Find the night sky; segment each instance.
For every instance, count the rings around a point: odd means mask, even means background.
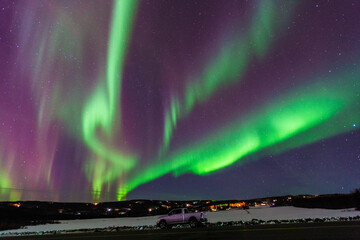
[[[141,198],[152,199],[245,199],[290,194],[348,193],[360,185],[360,1],[347,1],[229,0],[223,1],[209,0],[59,0],[0,0],[0,200],[105,201]]]

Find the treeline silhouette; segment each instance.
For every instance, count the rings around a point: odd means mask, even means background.
[[[294,198],[292,204],[292,205],[296,207],[311,208],[317,208],[336,209],[355,208],[360,211],[360,189],[356,189],[349,194],[340,194],[324,195],[316,196],[309,198]]]

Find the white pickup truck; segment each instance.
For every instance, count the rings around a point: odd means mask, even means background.
[[[178,209],[174,209],[167,214],[169,215],[163,216],[158,218],[157,222],[157,226],[158,226],[162,229],[170,228],[174,225],[183,224],[188,224],[193,228],[199,226],[203,223],[207,223],[207,218],[204,212],[189,212],[188,209],[184,208],[176,208]]]

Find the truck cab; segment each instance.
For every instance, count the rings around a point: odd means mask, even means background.
[[[172,210],[167,214],[169,215],[163,216],[158,218],[157,223],[158,226],[163,229],[167,228],[171,228],[173,225],[184,224],[189,224],[191,228],[192,227],[196,227],[208,221],[207,220],[206,215],[202,212],[191,212],[186,208],[177,208]]]
[[[180,209],[175,209],[169,212],[168,215],[170,217],[166,218],[173,223],[176,224],[180,224],[184,223],[185,220],[189,220],[187,219],[185,219],[186,214],[189,213],[188,209],[182,208],[178,208]]]

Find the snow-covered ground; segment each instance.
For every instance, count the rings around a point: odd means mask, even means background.
[[[271,220],[287,220],[309,218],[313,219],[318,218],[345,217],[355,217],[360,215],[360,212],[353,209],[331,210],[327,209],[316,209],[298,208],[289,206],[287,207],[276,207],[272,208],[268,207],[260,208],[251,208],[247,210],[242,210],[234,209],[225,211],[213,212],[207,212],[208,221],[211,223],[235,221],[248,221],[255,219],[266,221]],[[92,229],[99,228],[133,226],[155,225],[158,216],[153,216],[149,217],[127,218],[85,219],[87,220],[63,220],[58,224],[49,224],[33,226],[29,226],[25,228],[13,230],[0,231],[0,235],[8,235],[35,232],[62,231],[71,230]]]
[[[319,218],[342,217],[354,217],[360,215],[360,211],[356,211],[353,209],[343,209],[339,210],[321,209],[300,208],[288,206],[289,207],[274,207],[254,208],[248,209],[249,213],[243,210],[234,210],[214,212],[208,212],[207,214],[209,222],[215,222],[220,221],[224,222],[231,221],[249,221],[255,219],[266,221],[271,220],[286,220],[308,218],[313,218],[311,219]]]

